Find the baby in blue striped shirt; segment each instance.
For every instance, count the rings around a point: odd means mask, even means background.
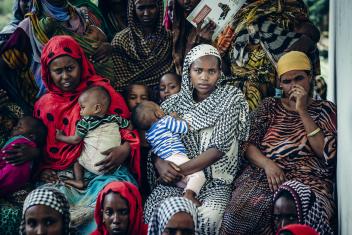
[[[151,101],[144,101],[135,107],[132,112],[132,122],[135,128],[143,130],[146,130],[146,138],[152,149],[153,153],[162,159],[175,163],[176,165],[180,165],[188,161],[189,161],[186,150],[181,140],[181,134],[186,134],[189,129],[189,125],[185,120],[177,119],[169,115],[165,115],[157,104]],[[184,188],[184,197],[185,197],[193,201],[196,205],[200,206],[201,204],[196,198],[200,191],[206,180],[203,171],[200,171],[189,175],[176,184],[178,186]]]

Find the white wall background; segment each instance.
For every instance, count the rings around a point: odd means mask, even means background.
[[[330,81],[334,81],[336,86],[329,84],[332,88],[329,96],[330,100],[337,100],[338,114],[338,150],[337,173],[338,200],[339,220],[339,234],[344,235],[348,235],[352,234],[352,0],[330,0],[330,11],[331,15],[330,22],[330,35],[331,41],[329,50],[331,78]]]

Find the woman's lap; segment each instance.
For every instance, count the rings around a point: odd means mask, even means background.
[[[205,184],[200,193],[199,198],[202,203],[202,206],[198,207],[199,215],[199,226],[200,234],[216,234],[221,224],[222,216],[228,201],[229,201],[231,194],[232,187],[229,185],[213,182]],[[145,222],[149,224],[149,219],[151,218],[153,211],[164,199],[175,196],[182,196],[183,189],[176,187],[162,185],[158,185],[152,192],[148,198],[145,205],[144,210],[144,214]]]
[[[249,167],[235,180],[235,187],[232,193],[232,196],[230,201],[226,208],[221,227],[220,234],[271,234],[271,225],[272,199],[273,195],[266,182],[266,178],[265,173],[259,170]]]

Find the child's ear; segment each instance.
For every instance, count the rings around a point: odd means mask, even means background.
[[[95,107],[95,112],[96,114],[101,112],[102,110],[102,105],[100,104],[96,104]]]

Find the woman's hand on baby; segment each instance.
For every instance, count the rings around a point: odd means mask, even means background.
[[[95,166],[101,166],[99,170],[101,172],[105,173],[112,172],[124,162],[129,155],[130,153],[130,148],[129,144],[126,142],[120,146],[110,149],[104,152],[102,152],[103,155],[107,155],[107,157],[101,161],[95,164]]]
[[[39,178],[40,178],[40,180],[45,182],[48,183],[54,183],[59,181],[59,177],[57,176],[56,172],[50,169],[46,169],[42,171]]]
[[[162,181],[167,184],[173,184],[179,181],[184,177],[181,173],[181,169],[175,164],[169,161],[160,159],[161,158],[157,158],[157,159],[155,162],[155,167],[156,167]]]
[[[31,161],[39,157],[41,151],[37,148],[31,147],[25,144],[14,144],[12,150],[6,150],[5,154],[7,155],[7,156],[3,158],[7,163],[14,165],[20,165],[28,161]]]
[[[93,44],[92,47],[97,49],[96,50],[95,53],[89,58],[92,63],[96,63],[96,62],[100,63],[104,63],[107,62],[110,57],[112,53],[113,49],[110,43],[106,42],[104,42],[100,44]]]

